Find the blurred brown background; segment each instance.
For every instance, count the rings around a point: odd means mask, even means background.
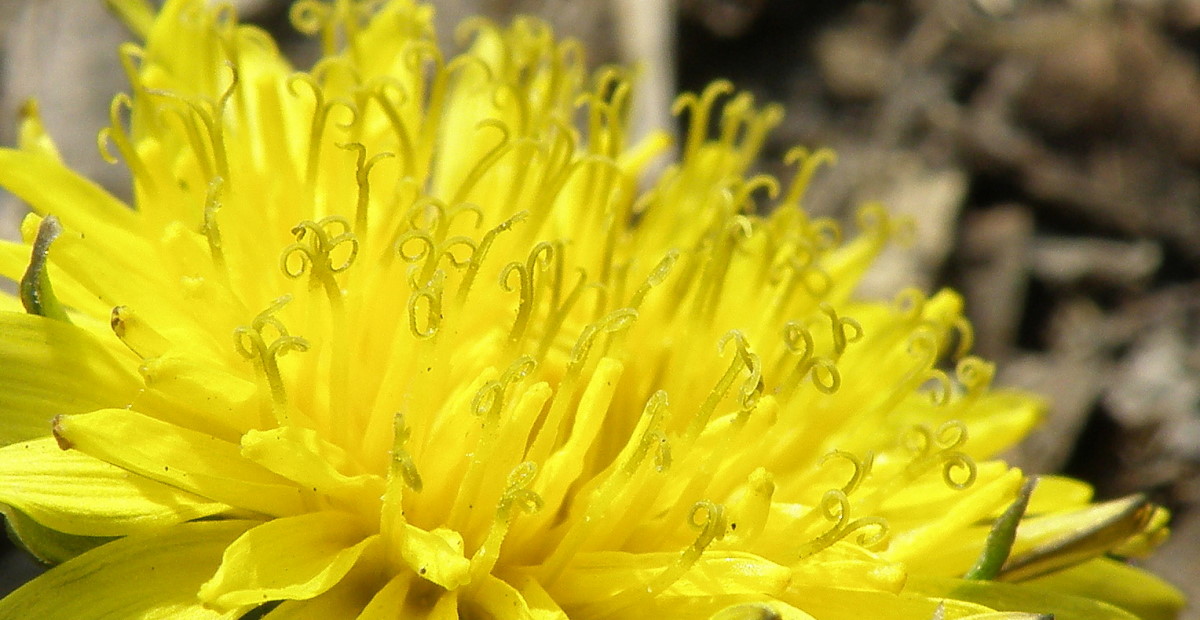
[[[640,128],[671,124],[667,109],[677,89],[698,89],[719,76],[787,108],[787,117],[766,148],[762,169],[787,177],[778,160],[792,144],[833,146],[840,162],[817,176],[807,204],[819,214],[844,217],[863,200],[879,200],[919,222],[914,248],[893,251],[865,285],[864,295],[889,295],[905,285],[952,286],[964,291],[977,332],[977,351],[999,363],[999,384],[1029,387],[1050,396],[1055,406],[1045,426],[1009,458],[1032,472],[1064,472],[1093,482],[1101,499],[1145,490],[1175,511],[1175,537],[1147,565],[1200,599],[1200,316],[1200,0],[910,0],[825,2],[786,0],[446,0],[436,3],[444,43],[460,17],[478,12],[500,19],[521,12],[538,14],[588,44],[594,62],[639,62],[644,76],[637,113]],[[124,169],[102,163],[95,148],[95,133],[105,124],[109,98],[124,87],[114,49],[127,35],[97,0],[0,0],[0,141],[11,145],[20,102],[35,96],[67,162],[121,194],[128,194]],[[303,67],[315,51],[289,30],[283,0],[240,0],[239,14],[283,37],[283,47]],[[8,551],[0,560],[0,592],[11,588],[33,570],[24,557]],[[14,236],[21,206],[0,195],[0,235]],[[1186,618],[1200,618],[1194,604]]]

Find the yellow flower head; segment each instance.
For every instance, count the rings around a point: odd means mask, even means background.
[[[0,183],[33,206],[20,242],[0,245],[0,272],[20,283],[20,296],[0,299],[0,503],[16,536],[41,559],[62,564],[0,602],[2,618],[236,618],[255,609],[271,618],[1019,618],[1027,611],[1069,618],[1169,618],[1181,603],[1173,589],[1105,555],[1149,549],[1164,535],[1165,513],[1138,497],[1093,506],[1083,483],[1044,477],[1038,487],[992,456],[1017,441],[1034,423],[1041,404],[1026,394],[990,389],[991,365],[967,354],[972,336],[956,294],[907,291],[890,303],[855,301],[855,283],[881,248],[906,228],[875,207],[863,208],[852,240],[831,220],[810,218],[801,205],[808,178],[831,154],[794,149],[785,159],[796,171],[788,182],[748,172],[780,111],[720,83],[676,101],[687,127],[678,162],[654,179],[647,173],[671,146],[665,134],[628,141],[629,73],[613,67],[588,76],[579,44],[556,40],[542,22],[522,18],[507,27],[471,20],[459,30],[466,51],[447,59],[432,37],[431,8],[411,2],[297,1],[290,15],[297,28],[321,38],[326,54],[310,72],[295,73],[265,34],[201,0],[169,0],[157,16],[144,0],[113,1],[143,43],[120,48],[132,92],[114,99],[100,148],[133,171],[134,209],[63,167],[30,106],[18,150],[0,150]]]

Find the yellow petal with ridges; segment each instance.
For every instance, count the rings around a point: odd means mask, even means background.
[[[129,472],[113,465],[79,452],[62,450],[51,437],[0,448],[0,503],[12,505],[43,525],[70,534],[88,536],[120,536],[182,522],[230,510],[229,506]]]
[[[329,590],[347,574],[370,545],[377,543],[379,535],[366,536],[362,523],[355,516],[345,513],[324,511],[271,520],[248,531],[227,547],[223,555],[219,570],[199,588],[199,597],[208,604],[225,609],[283,599],[301,600],[315,597]]]
[[[262,618],[264,620],[301,620],[352,619],[358,616],[388,580],[388,571],[384,561],[381,545],[369,545],[352,569],[345,577],[330,589],[313,598],[298,600],[285,600]]]
[[[65,563],[35,579],[0,601],[0,618],[51,620],[126,620],[132,618],[148,620],[235,620],[244,612],[244,608],[219,612],[202,606],[195,594],[200,585],[217,568],[223,549],[255,523],[247,521],[209,521],[183,524],[164,530],[134,535],[103,545]]]
[[[126,409],[105,409],[86,414],[57,417],[54,423],[54,434],[61,444],[135,473],[240,508],[277,516],[299,513],[306,509],[305,491],[285,479],[240,455],[240,447],[203,433],[176,426]]]
[[[81,327],[35,315],[0,312],[0,413],[0,445],[49,436],[54,415],[80,413],[106,407],[127,406],[140,386],[140,379],[130,370],[132,358],[114,338],[101,338]]]

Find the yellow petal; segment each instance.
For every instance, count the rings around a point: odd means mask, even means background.
[[[849,584],[846,588],[823,587],[792,587],[784,597],[785,601],[822,620],[857,620],[868,617],[874,620],[896,620],[931,619],[941,604],[944,620],[956,620],[972,614],[983,613],[992,610],[984,606],[923,596],[907,592],[901,594],[853,589],[853,585]]]
[[[1046,614],[1053,614],[1054,620],[1138,620],[1135,615],[1109,604],[1089,598],[1062,593],[1054,589],[1027,584],[1016,584],[988,581],[969,581],[943,577],[911,576],[905,591],[935,597],[944,597],[981,604],[998,611],[1007,611]],[[1088,596],[1096,595],[1092,591]]]
[[[37,152],[0,149],[0,185],[26,202],[39,214],[53,213],[62,220],[65,227],[75,230],[86,230],[91,241],[113,252],[122,251],[134,255],[146,255],[151,247],[143,236],[138,234],[141,224],[138,213],[91,181],[84,178],[52,158]]]
[[[304,620],[349,619],[357,617],[386,583],[389,572],[384,562],[382,545],[369,545],[351,571],[334,586],[316,597],[304,600],[286,600],[265,616],[262,620]],[[394,609],[399,609],[399,602]]]
[[[968,418],[964,420],[971,428],[971,437],[967,447],[974,457],[982,459],[990,458],[1014,445],[1027,435],[1032,429],[1045,415],[1046,405],[1043,401],[1026,393],[1009,390],[997,390],[982,395],[979,400],[971,405]]]
[[[490,574],[484,576],[482,583],[473,586],[469,597],[463,597],[460,601],[460,606],[467,617],[491,618],[493,620],[528,620],[532,615],[530,608],[518,590],[502,580]]]
[[[1024,521],[1018,529],[1013,551],[1004,566],[999,578],[1006,581],[1018,581],[1035,577],[1078,564],[1101,555],[1146,532],[1149,526],[1163,527],[1163,519],[1155,518],[1161,514],[1161,509],[1152,504],[1142,494],[1083,507],[1072,512],[1052,514]]]
[[[904,564],[889,561],[870,551],[844,541],[840,541],[823,550],[817,555],[793,567],[792,583],[810,586],[838,587],[846,583],[856,583],[860,587],[895,593],[900,591],[907,577]]]
[[[516,574],[507,579],[521,594],[530,610],[531,618],[535,620],[569,620],[567,615],[549,593],[545,590],[540,582],[530,575]]]
[[[62,229],[56,238],[49,254],[50,264],[58,267],[92,297],[100,300],[108,309],[123,304],[147,311],[170,312],[170,322],[183,324],[191,314],[190,301],[186,295],[161,295],[162,290],[181,289],[184,283],[166,273],[158,259],[158,252],[152,248],[118,244],[110,248],[92,237],[96,234],[91,229],[69,227],[64,220]],[[44,218],[31,214],[21,223],[22,235],[28,240],[35,238]],[[74,307],[77,297],[71,294],[75,287],[66,286],[59,297],[66,304]],[[56,286],[62,278],[51,270],[48,277]]]
[[[205,432],[232,442],[238,442],[243,433],[260,425],[261,415],[257,385],[210,361],[172,351],[146,360],[139,368],[147,386],[135,396],[132,408],[163,420]]]
[[[221,613],[203,607],[195,595],[199,586],[217,567],[223,549],[254,523],[246,521],[209,521],[184,524],[164,530],[130,536],[101,546],[61,565],[28,583],[0,602],[0,617],[48,620],[77,620],[81,618],[120,620],[131,618],[202,620],[239,617],[244,608]]]
[[[605,603],[635,594],[658,575],[672,568],[680,554],[667,552],[634,554],[621,552],[593,552],[579,554],[550,589],[557,603],[568,609],[601,601]],[[688,571],[665,590],[664,596],[703,598],[718,595],[781,593],[788,587],[792,573],[788,568],[747,553],[720,550],[705,552]]]
[[[380,476],[362,474],[349,476],[337,470],[337,466],[347,467],[349,463],[344,451],[322,439],[314,430],[295,427],[283,427],[264,431],[251,431],[242,437],[242,453],[246,458],[261,464],[272,471],[316,492],[342,500],[351,506],[369,505],[373,501],[377,502],[384,492],[383,480]]]
[[[87,536],[119,536],[182,522],[230,510],[228,506],[128,472],[108,463],[75,451],[63,451],[52,438],[46,438],[0,448],[0,502],[13,506],[41,524],[64,533]]]
[[[413,581],[412,574],[401,574],[394,577],[374,595],[368,604],[358,616],[358,620],[394,620],[398,615],[398,610],[403,608]]]
[[[110,0],[107,4],[120,20],[137,36],[144,39],[148,34],[154,19],[154,7],[146,0]]]
[[[352,514],[325,511],[271,520],[245,533],[226,549],[217,573],[199,589],[200,597],[206,602],[220,608],[232,608],[283,599],[310,599],[328,591],[348,573],[366,549],[378,540],[378,535],[366,537],[362,525]]]
[[[791,604],[757,595],[717,595],[702,597],[675,597],[663,594],[643,606],[626,610],[610,617],[632,620],[644,618],[707,618],[711,620],[812,620],[816,617]]]
[[[764,620],[768,619],[787,620],[814,620],[812,616],[792,606],[781,602],[768,602],[741,603],[727,607],[710,616],[710,620]]]
[[[954,533],[961,530],[993,513],[997,508],[1010,504],[1023,480],[1022,472],[1014,469],[985,485],[962,492],[964,496],[943,514],[929,520],[922,526],[897,535],[883,555],[892,560],[904,562],[914,570],[926,570],[937,571],[938,557],[937,548]]]
[[[1131,612],[1144,620],[1170,620],[1176,618],[1185,603],[1182,593],[1171,585],[1144,571],[1118,561],[1105,558],[1099,558],[1050,575],[1030,580],[1026,583],[1058,592],[1099,599]]]
[[[0,312],[0,412],[0,445],[50,435],[52,418],[56,415],[86,412],[99,408],[127,406],[140,386],[140,380],[131,370],[133,362],[116,340],[104,341],[81,327],[39,316]]]
[[[23,314],[25,311],[19,298],[3,290],[0,290],[0,314],[11,313]]]
[[[1030,516],[1034,516],[1053,511],[1058,511],[1078,508],[1087,505],[1091,500],[1094,493],[1092,488],[1089,484],[1076,480],[1059,476],[1039,476],[1037,485],[1031,498],[1026,514]]]
[[[23,104],[20,111],[21,121],[18,143],[21,150],[38,153],[52,160],[61,162],[61,154],[46,130],[40,115],[39,107],[36,100],[29,99]]]
[[[448,589],[454,589],[467,583],[469,579],[470,562],[464,555],[464,545],[461,535],[452,530],[440,529],[430,532],[407,524],[401,546],[401,553],[406,563],[422,578]]]
[[[304,490],[240,455],[240,447],[208,435],[166,423],[133,411],[122,409],[105,409],[90,413],[55,418],[54,433],[61,446],[75,449],[146,477],[244,509],[279,516],[303,512],[306,508]]]

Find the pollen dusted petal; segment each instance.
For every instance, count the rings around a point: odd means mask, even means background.
[[[109,543],[70,560],[30,582],[0,601],[0,617],[75,620],[82,618],[126,618],[206,620],[234,620],[244,613],[244,608],[220,612],[204,607],[195,594],[201,583],[216,570],[223,550],[255,522],[245,521],[209,521],[181,524],[170,528],[134,535]]]
[[[54,434],[60,445],[71,448],[148,478],[243,509],[278,516],[300,513],[306,510],[305,491],[290,482],[242,456],[239,447],[211,436],[172,425],[133,411],[121,409],[105,409],[86,414],[56,417],[54,424]]]
[[[88,536],[120,536],[162,527],[231,510],[228,506],[128,472],[105,462],[74,451],[63,451],[52,437],[0,447],[0,502],[13,506],[43,525],[70,534]]]
[[[200,598],[215,607],[229,609],[283,599],[301,600],[315,597],[327,591],[341,581],[370,546],[378,544],[378,535],[367,536],[362,524],[354,515],[340,512],[324,511],[271,520],[248,531],[227,547],[223,555],[219,569],[199,590]]]
[[[0,412],[0,443],[6,444],[49,435],[54,415],[80,413],[104,407],[116,407],[128,405],[140,386],[140,382],[130,369],[132,359],[112,337],[98,336],[81,327],[35,315],[0,312]]]

